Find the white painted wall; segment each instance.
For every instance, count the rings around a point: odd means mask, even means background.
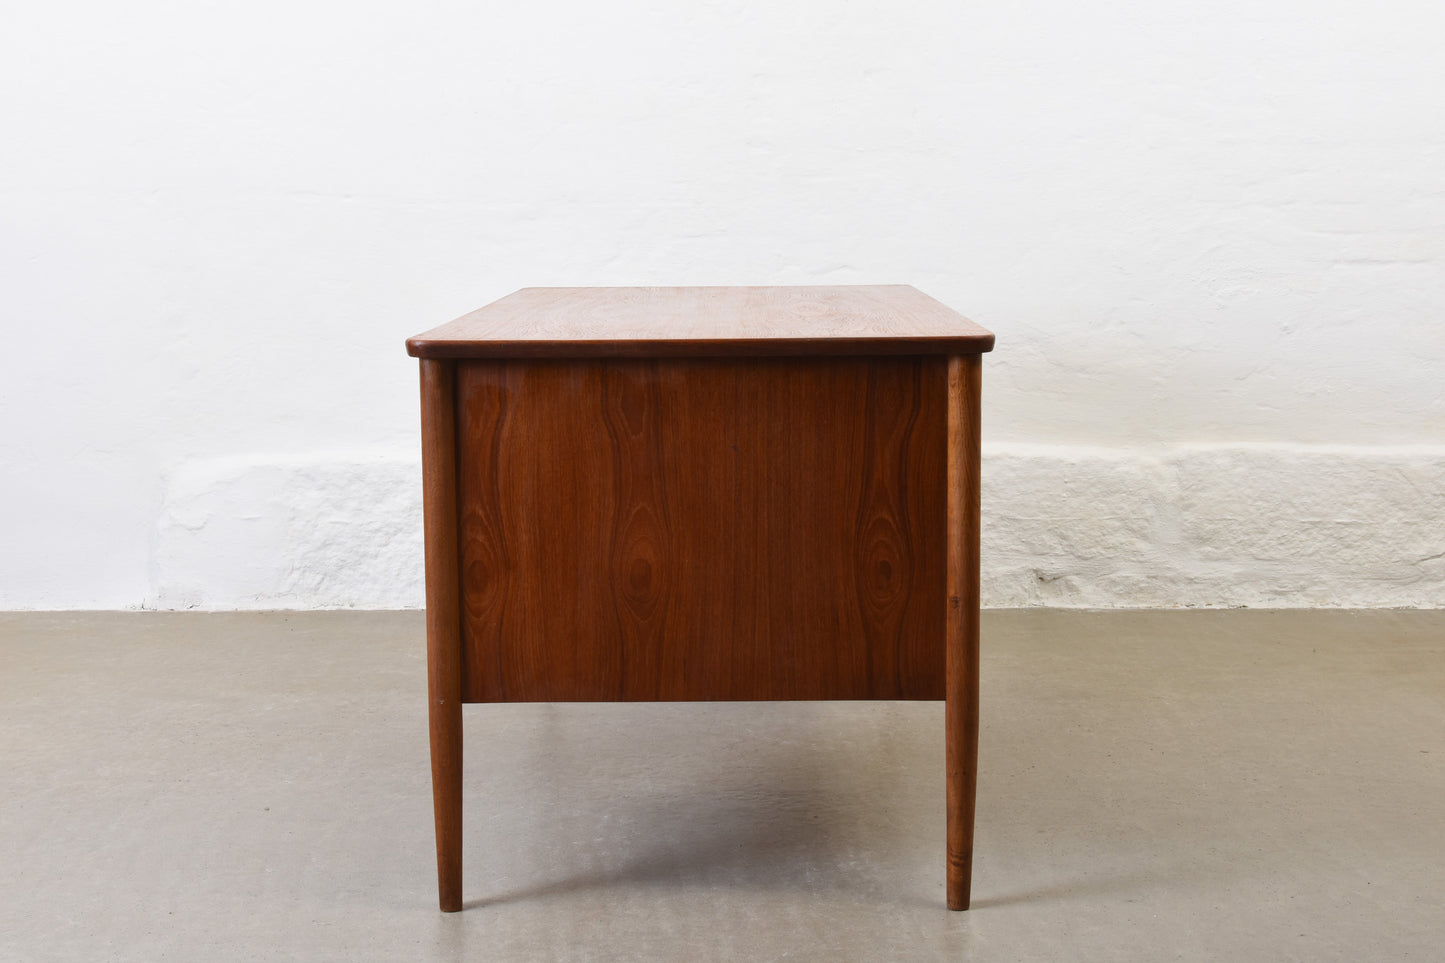
[[[415,371],[402,339],[527,284],[911,282],[997,331],[1000,343],[986,364],[986,602],[992,604],[1445,605],[1445,6],[1425,0],[1377,4],[1291,0],[1145,2],[736,2],[322,3],[58,0],[6,5],[0,25],[0,427],[0,608],[418,606],[421,602]]]

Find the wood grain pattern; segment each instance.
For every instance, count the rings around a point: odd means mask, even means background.
[[[948,391],[947,618],[946,622],[947,672],[945,719],[946,737],[946,896],[950,910],[969,909],[975,815],[979,705],[981,359],[975,355],[950,359],[948,363]]]
[[[429,723],[440,909],[450,913],[462,909],[461,869],[462,839],[462,662],[458,565],[455,427],[455,365],[450,361],[426,360],[421,361],[421,392]]]
[[[859,359],[692,359],[459,362],[457,376],[458,492],[464,701],[859,699],[941,699],[944,691],[948,359],[912,357]]]
[[[952,355],[992,350],[993,335],[939,302],[906,284],[867,286],[588,288],[526,288],[406,342],[409,353],[416,357],[447,358],[715,357],[724,356]]]

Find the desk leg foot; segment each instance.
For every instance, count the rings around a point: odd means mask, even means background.
[[[946,659],[946,725],[947,903],[950,910],[965,910],[969,908],[974,836],[979,718],[979,581],[981,393],[981,360],[979,355],[951,357],[948,370],[948,497]]]

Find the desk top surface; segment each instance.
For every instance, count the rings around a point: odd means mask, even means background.
[[[588,357],[655,357],[972,354],[992,350],[994,335],[909,285],[872,286],[526,288],[407,341],[408,354],[419,358]]]

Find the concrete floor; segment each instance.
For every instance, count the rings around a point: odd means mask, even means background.
[[[420,613],[145,614],[2,614],[0,625],[0,960],[453,960],[1440,960],[1445,940],[1445,612],[1093,612],[1036,610],[986,612],[975,909],[960,915],[943,909],[942,712],[940,703],[478,706],[467,708],[467,911],[445,916],[436,911]]]

